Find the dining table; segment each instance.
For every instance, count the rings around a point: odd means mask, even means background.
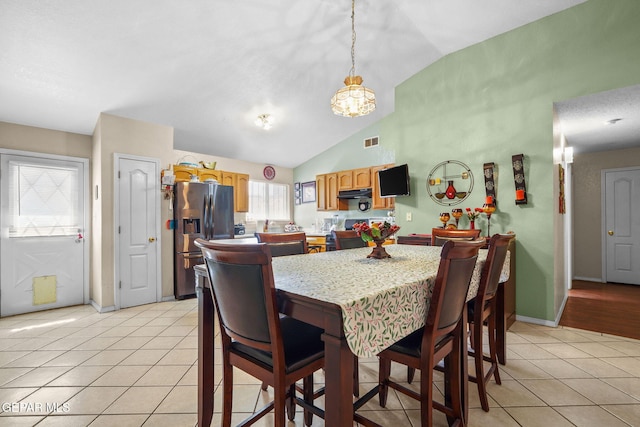
[[[423,326],[440,261],[441,247],[404,245],[385,245],[389,258],[384,259],[368,258],[371,247],[272,258],[272,267],[280,312],[284,314],[324,329],[323,339],[325,348],[325,426],[352,426],[354,418],[353,375],[353,355],[360,357],[371,357]],[[214,308],[206,266],[195,266],[198,303],[198,426],[209,426],[212,420],[214,385]],[[480,249],[467,296],[467,302],[477,295],[481,272],[488,250]],[[463,376],[463,401],[467,402],[467,364],[462,362]],[[501,282],[507,281],[509,273],[508,256],[501,274]],[[466,362],[466,345],[462,359]],[[446,386],[445,399],[450,400]]]

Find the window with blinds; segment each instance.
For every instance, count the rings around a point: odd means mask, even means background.
[[[285,184],[271,183],[249,180],[249,211],[246,216],[247,221],[255,221],[269,219],[269,220],[290,221],[291,217],[290,210],[290,196],[289,185]]]

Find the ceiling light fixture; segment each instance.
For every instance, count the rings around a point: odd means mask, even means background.
[[[262,114],[257,117],[258,118],[254,121],[255,125],[264,129],[267,130],[271,129],[271,128],[273,124],[273,117],[269,114]]]
[[[345,86],[338,90],[333,96],[331,100],[331,107],[333,112],[337,115],[341,115],[347,117],[354,117],[366,115],[374,111],[376,107],[375,100],[375,94],[373,90],[362,86],[362,77],[355,74],[355,42],[356,38],[355,25],[355,0],[352,0],[352,12],[351,16],[352,26],[352,39],[351,52],[352,66],[349,74],[344,81]]]

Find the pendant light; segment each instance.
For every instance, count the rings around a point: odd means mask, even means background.
[[[337,115],[348,117],[354,117],[366,115],[375,110],[375,94],[373,90],[362,86],[363,80],[361,76],[355,75],[355,42],[356,38],[355,27],[355,0],[352,0],[352,12],[351,16],[352,24],[352,39],[351,52],[352,66],[349,74],[344,81],[345,86],[338,90],[333,96],[331,100],[331,107],[333,112]]]

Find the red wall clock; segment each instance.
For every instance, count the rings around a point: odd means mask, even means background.
[[[275,169],[271,166],[269,165],[264,167],[263,172],[264,177],[268,180],[270,180],[274,179],[276,174]]]

